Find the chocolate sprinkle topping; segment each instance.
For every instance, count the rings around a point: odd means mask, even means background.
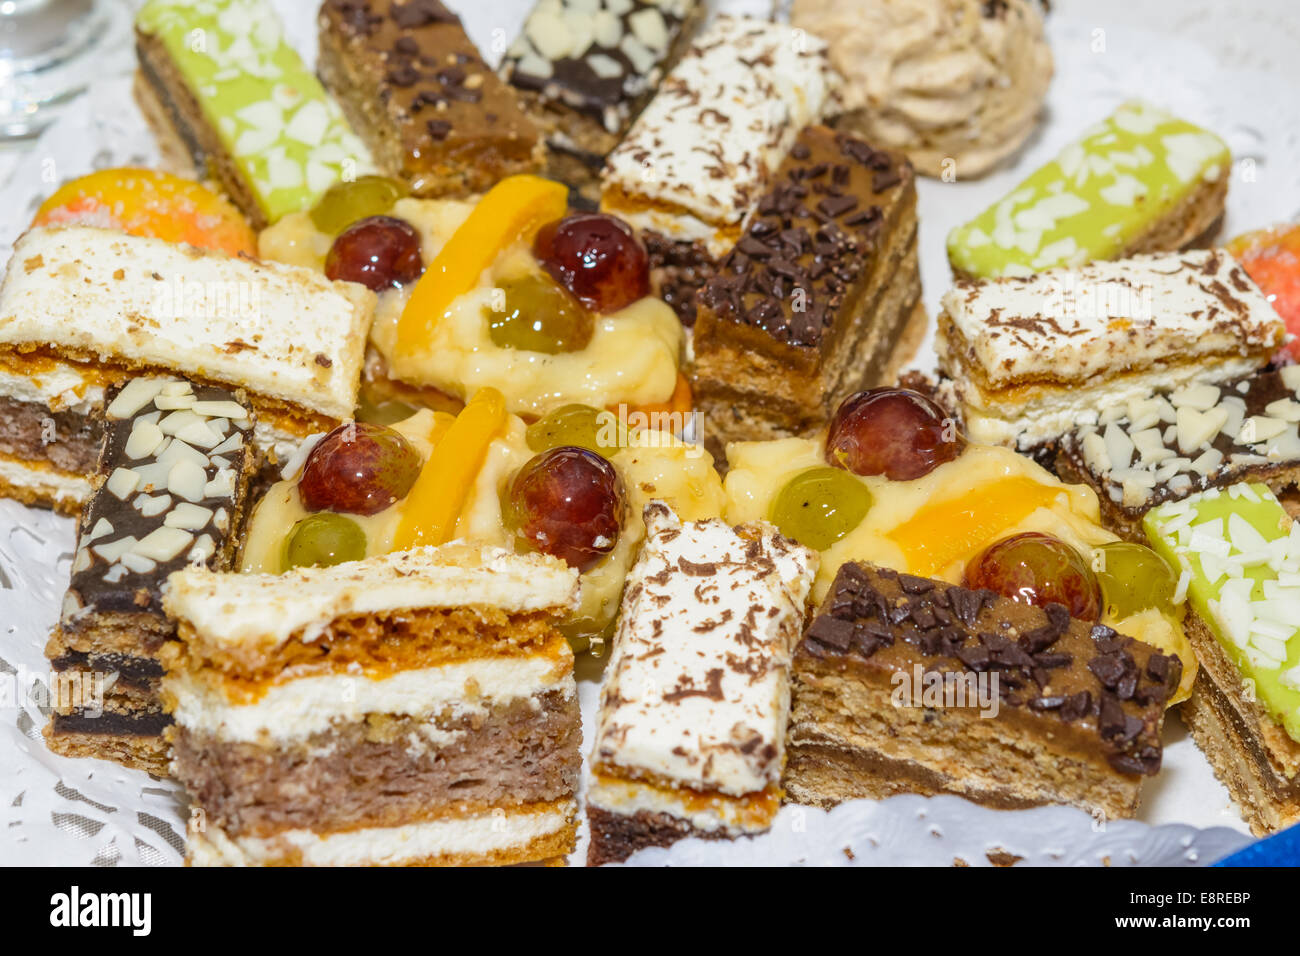
[[[1061,604],[1039,609],[994,594],[851,562],[841,567],[822,607],[807,630],[798,655],[842,659],[890,672],[919,664],[932,671],[996,673],[1002,704],[1092,732],[1111,766],[1123,773],[1153,775],[1161,762],[1160,730],[1164,706],[1181,679],[1181,661],[1105,627],[1072,620]]]
[[[818,348],[851,298],[852,287],[870,272],[868,265],[876,251],[882,221],[881,196],[912,176],[905,160],[823,127],[810,127],[804,130],[776,174],[773,187],[761,198],[745,232],[700,294],[701,304],[715,311],[719,319],[758,327],[780,342],[801,347]]]
[[[517,163],[531,164],[538,133],[516,104],[514,96],[481,57],[460,24],[460,19],[438,0],[326,0],[321,9],[323,52],[338,44],[362,82],[357,94],[380,101],[382,116],[373,121],[389,130],[382,150],[401,151],[388,163],[401,166],[403,177],[438,179],[448,165],[470,169],[461,188],[474,193],[514,170]]]

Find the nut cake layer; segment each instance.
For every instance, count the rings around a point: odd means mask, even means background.
[[[1103,626],[1072,620],[1059,604],[1040,609],[1000,597],[867,565],[844,564],[795,655],[794,698],[788,741],[790,760],[783,784],[792,800],[826,806],[857,797],[878,797],[898,792],[953,793],[1001,808],[1064,802],[1119,818],[1136,811],[1141,778],[1159,771],[1164,706],[1181,678],[1181,662]],[[899,674],[910,680],[927,671],[970,688],[982,674],[988,690],[983,704],[954,695],[938,707],[924,702],[923,687],[912,690],[917,706],[900,706],[895,700]]]
[[[610,153],[602,178],[601,206],[643,231],[657,232],[674,241],[704,241],[711,255],[722,256],[739,236],[742,220],[758,199],[801,128],[835,111],[838,80],[827,59],[824,42],[804,35],[797,40],[788,26],[721,15],[697,38],[617,148]]]
[[[64,598],[60,621],[45,650],[60,677],[77,676],[82,686],[106,689],[103,714],[91,714],[85,699],[58,703],[46,736],[52,750],[71,756],[104,756],[159,773],[166,772],[166,748],[160,733],[172,721],[162,711],[159,689],[161,646],[175,635],[175,626],[163,612],[160,593],[170,573],[190,566],[225,572],[234,566],[249,502],[249,485],[259,463],[252,444],[254,414],[242,394],[172,378],[141,377],[109,389],[101,426],[104,437],[91,495],[81,516],[70,584]]]
[[[904,334],[921,296],[916,256],[915,179],[908,160],[822,126],[803,129],[747,223],[744,234],[700,293],[694,341],[694,384],[707,430],[719,443],[803,434],[822,426],[840,401],[857,389],[885,383],[897,368],[896,354],[917,344]]]
[[[411,865],[531,862],[570,852],[576,833],[574,794],[581,764],[581,733],[571,648],[556,626],[577,602],[577,573],[553,558],[453,543],[443,548],[420,548],[330,567],[296,569],[284,575],[222,574],[187,570],[172,576],[163,601],[178,623],[178,641],[164,647],[163,699],[173,717],[174,772],[204,812],[205,830],[191,834],[188,859],[195,864]]]
[[[319,11],[320,74],[383,169],[408,184],[415,195],[460,197],[485,192],[505,176],[536,171],[541,166],[541,145],[537,129],[521,111],[514,94],[485,63],[456,16],[437,0],[326,0]]]

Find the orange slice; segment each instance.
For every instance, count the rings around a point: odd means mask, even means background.
[[[1026,477],[1012,477],[972,490],[969,494],[928,505],[907,521],[888,532],[887,536],[902,549],[910,572],[922,576],[933,576],[957,561],[968,559],[998,538],[1008,529],[1018,524],[1038,508],[1051,505],[1062,492],[1060,488],[1053,488]]]
[[[64,184],[39,207],[32,226],[85,225],[118,230],[134,235],[224,252],[231,255],[257,256],[256,235],[242,215],[227,200],[198,183],[158,171],[133,168],[101,170]]]
[[[444,430],[436,419],[432,430],[436,445],[407,497],[393,543],[393,551],[406,550],[414,547],[445,544],[454,534],[457,520],[485,458],[491,441],[499,434],[507,419],[504,397],[498,390],[488,387],[479,391]]]
[[[568,190],[559,183],[532,175],[516,175],[500,181],[478,202],[468,217],[453,234],[419,280],[403,310],[398,323],[399,348],[410,348],[428,340],[434,326],[457,298],[474,288],[500,252],[517,241],[530,239],[543,224],[562,217],[567,210]]]

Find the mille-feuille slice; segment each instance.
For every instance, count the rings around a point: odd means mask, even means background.
[[[327,430],[352,415],[375,297],[360,285],[330,281],[310,270],[231,257],[186,246],[89,227],[33,228],[18,240],[0,292],[0,495],[72,512],[87,496],[101,436],[90,422],[108,387],[138,373],[177,374],[197,383],[245,390],[258,417],[255,445],[272,460],[287,456],[307,434]]]
[[[950,407],[959,410],[970,438],[979,443],[1012,445],[1027,452],[1053,445],[1059,436],[1080,424],[1095,423],[1101,408],[1144,396],[1154,387],[1177,389],[1188,384],[1236,379],[1264,365],[1284,340],[1284,326],[1264,295],[1235,260],[1219,250],[1145,256],[1014,278],[958,282],[943,298],[934,343]]]

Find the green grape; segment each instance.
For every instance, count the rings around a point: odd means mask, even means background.
[[[623,445],[619,419],[611,412],[580,404],[568,404],[556,409],[526,428],[526,442],[532,451],[539,453],[561,446],[575,446],[607,455],[615,451]]]
[[[1168,609],[1172,603],[1172,598],[1177,586],[1177,577],[1171,567],[1159,554],[1142,545],[1126,542],[1117,542],[1099,547],[1094,553],[1093,566],[1101,587],[1104,605],[1114,619],[1121,619],[1149,608]]]
[[[531,274],[498,282],[486,312],[491,340],[499,347],[553,354],[580,350],[588,344],[592,335],[594,323],[590,313],[572,296],[547,276]]]
[[[356,522],[342,515],[330,512],[320,512],[301,519],[295,523],[286,539],[285,554],[285,568],[331,566],[364,558],[367,544],[365,533]]]
[[[355,413],[355,420],[359,422],[388,426],[407,419],[416,413],[417,408],[395,400],[374,400],[363,393]]]
[[[814,550],[825,550],[857,527],[871,507],[873,500],[867,488],[852,475],[841,469],[829,467],[815,467],[799,473],[789,480],[776,496],[770,510],[770,519],[783,534]]]
[[[617,616],[617,603],[609,615],[599,610],[594,616],[574,615],[561,622],[557,627],[569,643],[576,656],[589,651],[600,656],[607,654],[616,628]]]
[[[365,175],[351,181],[341,181],[330,187],[310,211],[312,221],[316,228],[327,235],[336,236],[358,220],[387,213],[398,199],[405,197],[409,192],[405,185],[395,180],[377,175]]]

